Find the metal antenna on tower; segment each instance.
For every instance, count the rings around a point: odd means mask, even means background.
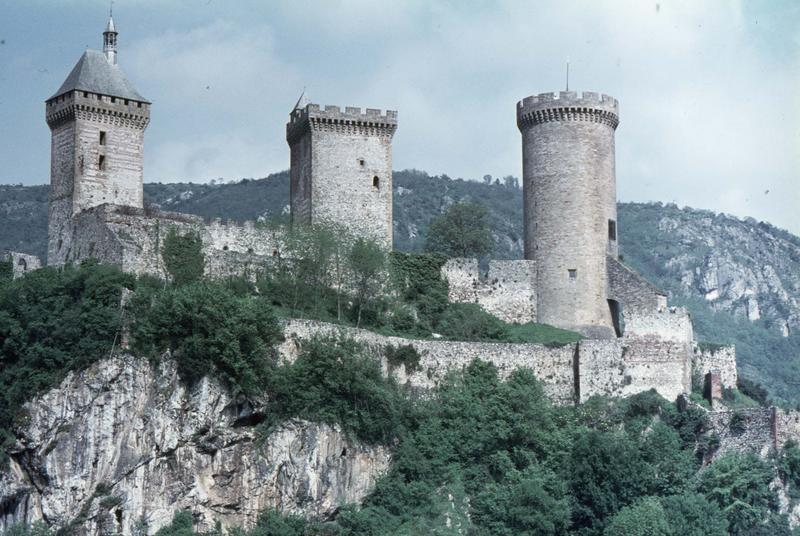
[[[567,59],[566,66],[566,90],[568,93],[569,89],[569,62]]]
[[[113,17],[113,8],[114,0],[110,0],[110,4],[109,15],[111,17]]]

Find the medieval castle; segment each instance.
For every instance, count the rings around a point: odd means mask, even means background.
[[[716,388],[736,386],[735,352],[732,347],[711,352],[701,350],[695,342],[690,317],[684,309],[668,307],[666,296],[618,260],[614,136],[619,120],[619,102],[606,94],[566,92],[529,96],[517,103],[517,123],[523,142],[524,260],[491,261],[487,274],[480,273],[477,259],[451,259],[442,269],[453,302],[474,302],[508,323],[540,322],[581,332],[588,338],[565,349],[530,345],[494,345],[437,341],[422,349],[440,365],[482,354],[504,367],[531,366],[559,401],[581,401],[595,394],[625,395],[653,388],[671,400],[691,390],[692,376],[707,375]],[[137,92],[118,65],[117,32],[110,17],[103,36],[103,51],[86,50],[56,93],[46,101],[46,121],[52,132],[48,265],[62,265],[94,258],[137,274],[166,275],[161,254],[163,239],[170,230],[199,233],[203,243],[207,274],[216,277],[244,273],[281,254],[281,232],[252,224],[207,223],[197,216],[149,210],[143,205],[143,142],[152,104]],[[292,224],[333,222],[355,235],[376,239],[392,249],[392,140],[397,128],[397,112],[310,104],[300,100],[290,114],[285,133],[290,150],[290,204]],[[297,337],[316,327],[293,323]],[[36,267],[36,259],[24,258],[25,266]],[[450,355],[458,345],[460,356]]]

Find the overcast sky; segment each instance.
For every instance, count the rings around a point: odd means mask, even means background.
[[[287,115],[304,87],[312,102],[399,110],[399,127],[394,140],[394,169],[414,168],[466,179],[521,174],[521,141],[515,125],[515,101],[533,93],[564,90],[565,62],[570,61],[570,89],[605,92],[620,99],[621,122],[617,132],[617,196],[624,201],[664,201],[762,219],[800,234],[800,2],[795,0],[687,2],[509,1],[353,1],[115,0],[114,16],[119,34],[119,63],[140,93],[153,102],[152,119],[145,136],[145,180],[149,182],[261,177],[288,167],[289,153],[284,137]],[[89,0],[0,0],[0,183],[40,184],[49,181],[49,131],[44,120],[44,100],[58,88],[86,47],[100,49],[109,2]]]

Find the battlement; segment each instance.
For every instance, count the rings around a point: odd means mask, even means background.
[[[49,126],[53,128],[66,121],[77,119],[93,119],[98,120],[102,116],[105,122],[143,129],[148,125],[150,117],[150,104],[146,102],[98,94],[86,91],[75,90],[52,98],[46,101],[46,120]]]
[[[586,121],[603,123],[616,128],[619,122],[619,105],[617,99],[608,95],[595,92],[584,92],[580,93],[572,91],[563,91],[558,93],[550,92],[527,97],[517,103],[517,121],[520,128],[545,122],[554,121]]]
[[[291,144],[308,131],[314,129],[324,130],[363,131],[372,135],[382,135],[392,137],[397,127],[397,111],[387,109],[384,115],[380,109],[366,108],[363,113],[360,107],[345,107],[343,112],[339,106],[331,105],[325,105],[323,109],[319,104],[309,104],[302,108],[298,108],[292,111],[289,122],[287,124],[287,141]]]

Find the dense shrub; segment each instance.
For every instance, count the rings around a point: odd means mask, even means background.
[[[362,347],[350,339],[331,339],[317,338],[304,343],[301,354],[293,363],[270,369],[267,386],[270,397],[269,418],[265,425],[267,429],[289,418],[299,418],[341,425],[361,439],[370,442],[390,442],[400,431],[407,403],[400,389],[392,379],[383,377],[379,361],[373,357],[364,354]]]
[[[180,285],[200,280],[204,274],[205,262],[202,246],[202,240],[198,232],[188,232],[181,236],[175,228],[170,228],[164,240],[162,248],[162,257],[167,272],[174,283]]]
[[[478,304],[470,303],[450,304],[442,315],[437,327],[438,331],[448,339],[472,341],[495,340],[502,340],[507,337],[508,332],[505,324],[494,316],[484,311]]]
[[[420,356],[416,349],[411,345],[401,345],[397,347],[388,344],[385,348],[385,354],[388,362],[391,367],[399,367],[400,365],[404,365],[406,372],[410,374],[416,371],[419,367]]]
[[[156,360],[166,349],[177,362],[179,375],[190,384],[209,374],[217,376],[236,392],[254,393],[263,390],[268,372],[272,363],[271,346],[281,338],[281,328],[269,304],[264,299],[251,296],[240,296],[222,283],[197,282],[178,287],[169,287],[163,290],[139,289],[130,306],[131,314],[135,319],[131,327],[132,344],[135,350]]]

